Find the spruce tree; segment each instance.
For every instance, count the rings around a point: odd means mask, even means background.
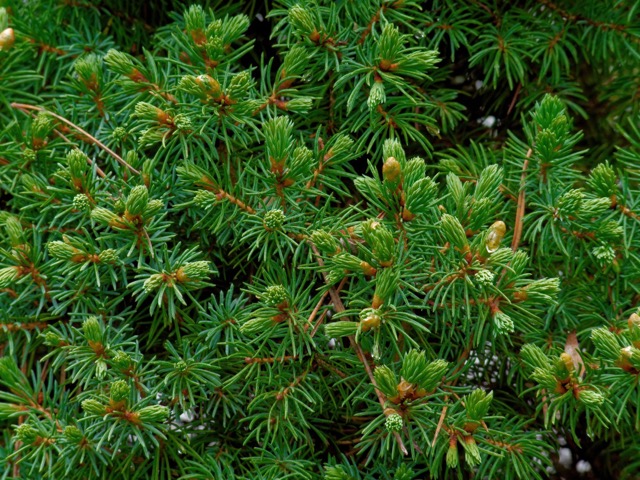
[[[475,478],[526,479],[559,478],[638,478],[640,474],[640,204],[640,3],[636,0],[469,0],[285,0],[191,4],[171,2],[0,0],[0,479],[323,479],[327,480]]]

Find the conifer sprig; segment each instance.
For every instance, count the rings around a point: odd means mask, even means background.
[[[581,459],[596,441],[599,459],[591,464],[595,476],[634,478],[638,470],[640,339],[638,249],[640,136],[638,99],[639,37],[635,2],[521,0],[517,2],[316,1],[220,2],[190,6],[169,2],[179,12],[145,17],[138,2],[101,2],[97,9],[71,2],[9,0],[0,10],[0,382],[0,478],[309,479],[552,478],[561,436]],[[630,460],[621,468],[611,458]]]

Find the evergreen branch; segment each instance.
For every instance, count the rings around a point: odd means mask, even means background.
[[[139,2],[120,2],[117,13],[82,1],[31,0],[0,9],[0,168],[3,207],[0,220],[0,420],[4,427],[0,461],[10,477],[83,479],[111,476],[208,478],[334,480],[373,478],[465,477],[543,480],[554,470],[577,476],[577,467],[559,469],[555,435],[566,437],[574,458],[583,458],[595,441],[601,448],[589,458],[595,477],[633,476],[638,468],[640,337],[638,251],[640,132],[634,94],[640,63],[636,2],[625,0],[606,6],[592,0],[576,5],[568,0],[522,2],[381,0],[247,3],[218,1],[211,9],[193,5],[181,13],[157,15]],[[71,110],[91,113],[63,118]],[[250,54],[257,41],[262,55]]]
[[[558,5],[550,0],[538,0],[538,1],[552,10],[556,11],[559,15],[568,21],[574,22],[577,21],[583,21],[598,28],[608,30],[613,30],[621,33],[626,36],[627,34],[626,30],[628,26],[624,25],[598,21],[591,19],[579,14],[572,14],[558,6]],[[636,42],[640,40],[639,38],[635,38]]]
[[[57,129],[54,129],[54,133],[59,137],[66,143],[71,145],[75,145],[75,142],[73,142],[61,132]],[[96,174],[103,178],[107,178],[104,172],[101,168],[96,165]],[[20,110],[29,115],[33,118],[35,118],[37,114],[32,113],[32,111],[22,109]],[[87,161],[92,167],[94,164],[96,162],[87,157]],[[94,143],[96,142],[92,142],[92,144]],[[58,199],[54,199],[54,201],[56,200]]]
[[[112,156],[119,163],[127,168],[134,174],[138,175],[141,173],[126,162],[126,161],[112,150],[86,131],[65,118],[42,107],[15,102],[10,104],[12,108],[18,109],[26,113],[29,110],[33,110],[43,112],[55,118],[84,135],[91,140],[103,150]]]
[[[95,163],[96,174],[101,177],[101,178],[106,179],[106,175],[104,171],[98,166],[97,165],[95,161],[90,159],[91,158],[87,157],[87,161],[92,167]],[[74,142],[73,142],[67,137],[62,133],[56,129],[53,131],[66,143],[74,146]]]
[[[324,303],[326,296],[330,294],[330,290],[326,290],[322,295],[309,317],[305,326],[305,333],[313,322],[319,310]],[[314,326],[310,334],[310,337],[313,338],[317,332],[327,314],[327,311],[324,311]],[[343,287],[346,283],[347,280],[345,276],[336,289],[336,293],[339,294]]]
[[[387,399],[378,387],[370,365],[361,347],[356,341],[354,335],[348,336],[351,345],[363,366],[375,390],[378,400],[383,411],[387,416],[386,403]],[[334,308],[337,313],[341,313],[347,311],[339,295],[333,287],[330,287],[329,292]],[[398,432],[393,432],[396,441],[400,450],[404,455],[408,455],[408,451],[405,446]],[[313,243],[309,242],[320,268],[324,268],[324,263],[317,248]],[[326,283],[328,279],[326,273],[322,272]],[[347,317],[343,317],[343,320],[347,320]]]

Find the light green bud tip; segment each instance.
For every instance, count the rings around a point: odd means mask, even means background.
[[[128,383],[124,380],[119,380],[111,383],[110,395],[111,399],[115,402],[119,402],[127,400],[130,394],[131,388]]]
[[[540,347],[532,344],[525,344],[522,348],[520,354],[525,363],[531,368],[535,368],[550,369],[551,363]]]
[[[0,270],[0,288],[9,288],[14,282],[18,277],[18,271],[17,267],[9,266],[11,267],[5,267]]]
[[[419,378],[421,386],[427,390],[428,392],[434,390],[441,382],[449,367],[449,363],[442,359],[436,359],[428,364],[423,373]]]
[[[476,389],[466,397],[466,404],[467,416],[472,420],[481,421],[487,413],[493,398],[493,392],[487,393],[481,389]]]
[[[5,221],[5,230],[9,238],[11,246],[15,247],[24,244],[23,229],[21,223],[19,219],[13,216],[8,216]]]
[[[289,21],[300,34],[308,35],[312,33],[315,29],[314,23],[312,18],[308,10],[304,7],[300,5],[295,5],[289,9]]]
[[[117,127],[113,130],[112,134],[112,138],[116,140],[117,141],[122,141],[126,139],[127,135],[128,134],[126,129],[122,127]]]
[[[164,281],[164,277],[163,274],[153,274],[145,281],[143,287],[145,292],[149,293],[157,289],[161,286]]]
[[[39,112],[32,124],[32,133],[34,137],[42,138],[48,135],[53,127],[53,122],[51,117],[45,112]]]
[[[180,130],[188,130],[192,129],[192,121],[190,117],[184,114],[179,114],[174,117],[174,123],[176,127]]]
[[[592,390],[583,390],[579,392],[579,399],[581,403],[588,407],[597,407],[603,404],[604,400],[604,396],[600,393],[596,391]]]
[[[92,210],[91,214],[91,218],[99,222],[104,224],[108,224],[116,219],[117,215],[113,212],[105,208],[101,207],[97,207]]]
[[[355,322],[345,321],[337,321],[325,325],[325,333],[327,337],[332,338],[338,338],[351,335],[355,335],[358,330],[359,323]]]
[[[51,331],[47,331],[43,334],[45,346],[46,345],[52,347],[57,347],[59,346],[62,339],[55,333]]]
[[[377,106],[385,102],[386,98],[385,91],[383,83],[379,82],[375,82],[370,91],[369,96],[367,102],[368,108],[373,111]]]
[[[392,432],[398,432],[402,430],[403,424],[403,420],[400,414],[394,413],[386,417],[385,424],[387,431]]]
[[[140,158],[137,152],[132,150],[129,150],[126,154],[126,155],[125,159],[127,163],[135,167],[139,166]]]
[[[69,166],[69,170],[73,178],[79,178],[83,176],[86,170],[87,164],[87,156],[80,150],[76,148],[70,151],[67,155],[66,159]]]
[[[194,262],[188,262],[178,270],[177,276],[178,280],[182,281],[186,281],[203,280],[209,277],[211,273],[208,261],[196,261]]]
[[[502,312],[498,312],[493,316],[494,323],[497,333],[502,334],[510,333],[514,332],[514,324],[512,320],[509,316]]]
[[[612,264],[616,258],[616,254],[613,248],[607,245],[601,245],[592,249],[592,253],[600,263],[604,266]]]
[[[23,155],[25,162],[32,162],[36,160],[37,156],[37,154],[34,150],[29,148],[25,148],[23,151]]]
[[[620,344],[615,334],[605,328],[601,327],[593,330],[591,334],[591,338],[597,349],[602,353],[605,358],[612,360],[617,360],[620,355]]]
[[[396,377],[393,371],[388,367],[383,365],[376,368],[374,372],[374,376],[376,381],[377,386],[384,395],[388,397],[393,397],[397,395],[397,386],[398,382]]]
[[[244,71],[246,72],[241,72],[233,77],[229,84],[229,86],[227,89],[227,94],[229,98],[236,101],[244,96],[249,88],[251,84],[250,76],[248,71]]]
[[[62,241],[52,241],[47,244],[47,248],[50,255],[56,259],[69,260],[77,253],[77,249],[66,243]]]
[[[281,285],[274,285],[266,288],[263,294],[261,299],[269,306],[275,306],[279,305],[283,303],[287,300],[288,295],[286,289]]]
[[[134,115],[142,119],[155,121],[158,120],[159,116],[163,114],[163,111],[159,108],[147,102],[138,102],[135,106],[135,111]]]
[[[281,228],[285,220],[285,216],[282,210],[278,209],[274,209],[269,211],[265,213],[263,222],[265,230],[272,231],[277,230]]]
[[[16,427],[16,437],[21,441],[26,444],[32,444],[36,441],[38,437],[37,432],[29,423],[24,423]]]
[[[450,443],[446,456],[446,463],[449,468],[457,468],[459,461],[458,455],[457,440],[456,443]]]
[[[77,194],[74,198],[72,204],[74,209],[81,211],[85,211],[89,209],[90,207],[90,203],[88,197],[84,194]]]
[[[119,215],[120,215],[124,214],[125,210],[125,204],[123,200],[122,199],[118,199],[114,202],[113,207],[114,211]]]
[[[343,134],[340,134],[335,137],[336,139],[331,149],[333,155],[337,155],[351,151],[354,143],[353,139]]]
[[[214,204],[217,200],[216,194],[210,191],[206,190],[198,190],[194,198],[194,203],[199,207],[204,208]]]
[[[252,335],[259,334],[270,328],[274,326],[274,322],[272,318],[267,316],[268,317],[259,317],[250,319],[243,324],[240,328],[240,331],[244,334],[248,335]]]
[[[579,210],[582,204],[583,199],[584,195],[582,191],[577,189],[573,189],[568,192],[559,198],[558,203],[558,210],[560,214],[569,215],[573,214]]]
[[[178,371],[182,373],[185,373],[188,369],[189,366],[188,365],[186,361],[182,360],[179,361],[174,363],[174,368]]]
[[[97,415],[101,416],[105,414],[105,407],[101,403],[96,400],[92,399],[88,399],[83,401],[81,405],[83,410],[90,415]]]
[[[101,358],[99,358],[99,359],[95,361],[96,371],[95,369],[95,374],[97,379],[102,380],[106,374],[108,367],[107,363]]]
[[[164,204],[161,200],[157,199],[153,199],[148,202],[148,204],[143,213],[144,217],[151,217],[160,211],[164,206]]]
[[[481,458],[479,449],[473,437],[469,436],[463,442],[463,446],[465,450],[465,461],[471,466],[477,465],[481,462]]]
[[[121,369],[125,369],[131,366],[132,360],[130,356],[126,352],[122,351],[117,351],[112,360],[115,367]]]
[[[164,130],[156,128],[150,128],[142,131],[141,135],[138,136],[138,142],[140,146],[145,147],[153,145],[162,141],[165,136]]]
[[[95,315],[86,319],[83,323],[82,327],[83,333],[85,337],[88,341],[95,342],[101,342],[102,338],[102,331],[100,322]]]
[[[488,286],[493,284],[494,278],[494,274],[490,271],[485,269],[481,269],[475,274],[475,278],[478,284],[482,286]]]
[[[115,263],[118,259],[118,254],[116,250],[112,249],[105,249],[99,253],[99,259],[101,263]]]
[[[75,426],[66,426],[63,432],[64,439],[68,442],[74,444],[80,443],[84,438],[82,432]]]
[[[557,379],[552,372],[547,369],[536,367],[530,377],[535,381],[542,387],[548,390],[553,391],[557,387],[558,383]]]
[[[126,201],[125,207],[127,212],[131,215],[138,215],[142,214],[147,206],[149,198],[147,187],[143,185],[138,185],[132,189]]]
[[[138,411],[139,419],[143,422],[163,422],[168,418],[169,414],[169,410],[166,406],[155,405],[153,406],[148,406],[143,408]]]
[[[340,249],[338,241],[329,233],[323,230],[317,230],[311,234],[311,239],[314,245],[322,252],[326,254],[331,255],[338,253]]]

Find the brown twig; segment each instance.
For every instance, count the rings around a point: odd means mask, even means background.
[[[630,218],[635,220],[640,221],[640,215],[634,212],[624,205],[620,204],[615,205],[621,213],[626,216]]]
[[[59,56],[63,56],[68,54],[68,52],[59,48],[49,45],[45,43],[34,38],[28,38],[27,41],[35,45],[39,48],[40,52],[48,52],[53,53]],[[76,58],[78,55],[71,55],[71,58]]]
[[[255,210],[250,206],[241,200],[235,197],[222,189],[212,180],[205,175],[203,175],[199,180],[195,181],[195,185],[199,186],[208,191],[213,192],[216,196],[218,200],[227,199],[231,203],[237,206],[243,210],[250,214],[255,214]]]
[[[314,326],[313,330],[311,331],[310,338],[313,338],[322,324],[327,314],[328,310],[325,310],[320,316],[320,317]]]
[[[457,364],[458,364],[452,375],[453,376],[459,373],[462,369],[468,358],[472,348],[473,342],[473,336],[472,334],[465,349],[458,358]],[[434,446],[439,434],[439,433],[442,428],[448,407],[448,405],[444,405],[438,422],[432,443]],[[457,378],[447,384],[450,386],[455,386],[458,380]],[[445,396],[445,401],[448,401],[449,395]]]
[[[57,129],[54,129],[54,133],[59,137],[66,143],[73,145],[76,143],[73,142],[61,132]],[[96,165],[96,173],[102,178],[106,178],[105,172]],[[93,167],[94,161],[87,157],[87,161],[89,165]],[[29,114],[30,116],[35,117],[35,115],[30,112],[23,109],[19,109],[22,111]]]
[[[321,297],[319,301],[309,317],[309,318],[305,327],[305,332],[308,330],[325,300],[330,291],[328,289]],[[319,328],[323,320],[326,315],[326,311],[324,311],[320,318],[316,323],[309,337],[313,337]],[[339,292],[343,287],[346,282],[346,276],[338,286],[337,291]]]
[[[247,364],[266,364],[279,363],[283,363],[287,361],[294,361],[298,359],[298,355],[288,355],[281,357],[245,357],[244,362]]]
[[[507,112],[508,117],[511,113],[515,105],[520,92],[522,87],[522,83],[520,82],[519,82],[516,88],[516,90],[513,97]]]
[[[0,324],[0,329],[10,332],[15,332],[23,330],[24,331],[28,331],[38,329],[44,329],[49,325],[45,322],[30,322],[28,323],[20,323],[4,324]]]
[[[310,370],[305,370],[302,374],[297,377],[286,387],[282,390],[276,394],[276,400],[281,401],[287,397],[292,390],[298,386],[306,377]]]
[[[333,155],[333,153],[330,149],[329,152],[326,154],[319,160],[317,168],[315,168],[311,179],[307,183],[305,187],[307,190],[314,186],[319,176],[323,171],[327,163]]]
[[[435,443],[438,437],[440,431],[443,425],[447,410],[448,410],[448,405],[445,405],[442,410],[434,435],[431,445],[435,445]]]
[[[255,214],[255,210],[244,202],[238,199],[225,191],[218,189],[216,195],[221,199],[227,199],[230,203],[234,204],[243,210],[251,214]]]
[[[64,141],[69,144],[73,144],[75,143],[70,140],[62,133],[56,129],[54,129],[54,132]],[[106,178],[106,175],[102,169],[96,165],[95,166],[95,167],[97,175],[104,179]],[[96,162],[87,157],[87,162],[93,167]]]
[[[383,4],[374,14],[371,18],[366,28],[362,33],[358,42],[359,44],[363,44],[367,37],[371,32],[374,24],[379,21],[381,13],[385,11],[388,5]]]
[[[384,395],[379,389],[375,380],[372,369],[361,347],[355,340],[355,336],[349,336],[350,343],[364,367],[377,395],[379,402],[383,411],[385,410],[386,399]],[[335,288],[331,287],[329,292],[335,311],[339,313],[345,311],[346,309],[338,293]],[[398,445],[403,455],[408,455],[408,451],[401,438],[398,432],[394,432],[394,436]],[[324,267],[324,263],[317,248],[314,244],[310,243],[311,248],[315,255],[318,263],[320,267]],[[323,271],[323,275],[326,281],[326,275]]]
[[[322,358],[318,355],[315,355],[314,359],[317,365],[330,371],[334,373],[340,377],[340,378],[345,379],[347,378],[347,374],[343,372],[336,367],[332,365],[327,361]]]
[[[513,239],[511,246],[512,251],[516,251],[519,245],[522,233],[524,212],[525,212],[525,190],[526,172],[529,160],[533,152],[532,148],[529,148],[523,164],[521,178],[516,214]]]
[[[26,113],[30,110],[45,112],[55,118],[64,123],[70,127],[75,129],[82,134],[86,136],[102,149],[109,154],[119,163],[124,166],[136,175],[140,174],[140,172],[127,163],[123,158],[108,147],[96,138],[77,125],[73,123],[65,118],[42,107],[27,104],[17,103],[11,103],[11,107],[22,111]]]

